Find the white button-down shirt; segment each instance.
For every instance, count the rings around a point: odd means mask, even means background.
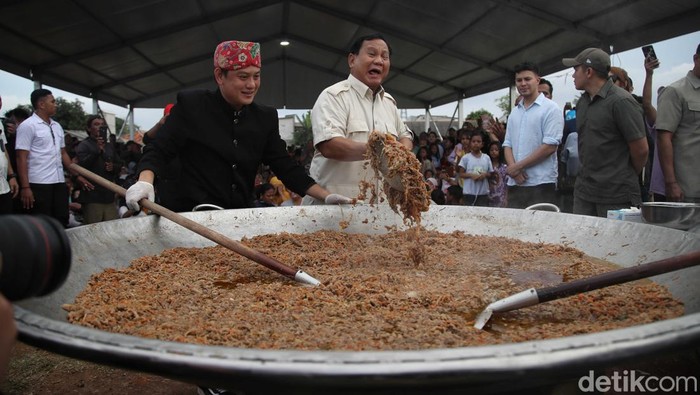
[[[374,130],[394,135],[399,140],[403,138],[413,139],[413,134],[401,119],[394,99],[382,89],[375,94],[369,87],[351,75],[347,79],[325,89],[319,96],[311,112],[314,145],[337,137],[341,137],[360,142],[367,142],[369,133]],[[310,167],[310,175],[319,184],[333,193],[337,193],[350,197],[356,197],[359,193],[359,184],[361,180],[371,181],[373,172],[367,161],[340,161],[324,157],[317,149]],[[305,204],[310,202],[305,197]]]
[[[32,116],[20,124],[17,129],[16,150],[22,150],[29,151],[28,160],[28,177],[30,183],[41,184],[46,184],[65,183],[65,178],[62,162],[61,149],[65,146],[64,137],[64,131],[60,124],[52,119],[47,123],[36,114],[32,114]]]

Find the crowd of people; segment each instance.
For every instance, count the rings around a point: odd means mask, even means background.
[[[127,187],[141,156],[141,146],[133,141],[125,143],[117,142],[116,136],[108,133],[104,119],[98,115],[89,115],[85,121],[86,138],[81,141],[73,135],[64,132],[60,124],[51,118],[56,112],[55,98],[48,89],[36,89],[30,97],[34,111],[30,114],[20,106],[6,112],[3,126],[4,132],[0,133],[4,157],[0,162],[0,170],[8,184],[0,183],[0,214],[43,214],[53,217],[66,227],[70,227],[116,219],[122,217],[118,211],[120,200],[114,193],[93,183],[71,170],[70,165],[74,163],[108,180]]]
[[[431,130],[417,135],[414,151],[419,161],[434,203],[523,208],[539,203],[552,203],[565,211],[577,214],[606,217],[608,211],[638,206],[642,201],[700,201],[699,185],[691,170],[698,159],[700,123],[697,104],[700,97],[700,45],[693,55],[694,67],[684,78],[667,87],[659,87],[658,109],[652,104],[653,72],[661,64],[653,54],[643,57],[646,76],[641,97],[634,94],[633,83],[624,69],[611,66],[609,54],[597,48],[586,49],[573,58],[562,59],[562,64],[574,68],[574,85],[583,93],[574,107],[569,102],[562,110],[552,100],[552,84],[540,77],[537,65],[527,62],[514,66],[514,82],[519,94],[516,104],[505,123],[489,117],[466,121],[460,130],[449,129],[445,137]]]
[[[624,68],[611,67],[609,54],[593,47],[561,62],[574,69],[574,84],[583,94],[575,107],[568,103],[562,111],[552,99],[553,85],[541,77],[537,65],[528,61],[514,66],[514,83],[520,95],[506,122],[487,116],[465,121],[460,129],[451,128],[443,134],[430,130],[420,133],[411,132],[398,115],[397,103],[381,84],[390,69],[391,47],[380,34],[360,38],[348,52],[349,78],[323,90],[311,112],[313,139],[305,148],[288,148],[278,136],[276,110],[253,102],[260,84],[260,44],[232,40],[219,44],[214,55],[214,78],[219,90],[180,93],[175,104],[167,105],[163,118],[144,135],[144,147],[132,141],[122,144],[105,131],[105,120],[93,114],[86,121],[87,139],[79,141],[65,132],[55,119],[56,103],[50,91],[40,88],[31,93],[32,114],[19,107],[6,112],[0,142],[3,152],[0,187],[0,213],[43,213],[55,218],[68,227],[125,217],[139,212],[138,200],[148,197],[175,211],[188,211],[199,205],[224,208],[259,207],[350,202],[358,193],[358,183],[371,177],[365,164],[367,134],[378,126],[416,154],[434,204],[524,208],[537,203],[552,203],[577,214],[604,216],[608,210],[635,206],[646,200],[696,201],[700,195],[692,176],[696,130],[698,53],[693,54],[695,68],[683,79],[666,88],[659,87],[658,111],[652,103],[653,73],[660,63],[653,55],[643,58],[646,72],[642,96],[634,95],[632,82]],[[70,164],[75,163],[129,189],[125,200],[72,171]]]

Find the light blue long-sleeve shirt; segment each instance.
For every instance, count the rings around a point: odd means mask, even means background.
[[[502,147],[511,147],[516,163],[525,158],[544,144],[557,146],[561,143],[564,121],[561,110],[556,103],[548,99],[541,93],[529,108],[525,108],[522,100],[513,110],[508,119],[505,138]],[[558,172],[557,155],[556,151],[542,161],[524,170],[528,177],[521,186],[533,186],[548,183],[556,183]],[[517,185],[515,181],[509,178],[508,182],[509,186]]]

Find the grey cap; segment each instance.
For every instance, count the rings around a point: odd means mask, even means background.
[[[587,48],[579,53],[575,58],[565,58],[561,60],[564,66],[574,67],[583,64],[601,72],[608,73],[611,65],[610,56],[604,51],[598,48]]]

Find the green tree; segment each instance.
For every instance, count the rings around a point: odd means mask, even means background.
[[[503,116],[508,117],[510,113],[511,109],[510,95],[504,95],[495,100],[495,101],[497,105],[503,112]]]
[[[313,134],[311,120],[311,114],[309,110],[307,113],[302,115],[300,120],[301,126],[299,127],[295,127],[293,134],[293,143],[298,146],[304,147],[308,141],[313,139]]]
[[[84,130],[86,125],[87,115],[82,106],[82,103],[76,98],[72,103],[60,97],[56,98],[57,110],[56,114],[52,118],[60,124],[66,130]]]
[[[125,122],[125,120],[119,117],[115,117],[115,131],[111,131],[114,133],[118,133],[122,128]],[[135,130],[140,130],[140,128],[136,127]]]
[[[57,104],[57,113],[52,118],[61,124],[64,129],[69,130],[84,130],[86,125],[87,117],[91,114],[87,114],[84,110],[81,102],[77,99],[73,102],[69,102],[59,96],[56,100]],[[119,117],[115,117],[115,125],[116,131],[112,131],[112,133],[116,133],[120,130],[126,121],[125,119]],[[31,115],[33,112],[33,108],[28,104],[22,104],[17,106],[25,110]],[[135,125],[135,130],[140,130],[140,126]],[[10,110],[9,108],[5,113]]]
[[[481,115],[487,115],[490,117],[494,116],[490,113],[490,112],[482,108],[480,109],[472,112],[468,114],[466,118],[469,119],[477,121],[480,126],[481,123]]]

